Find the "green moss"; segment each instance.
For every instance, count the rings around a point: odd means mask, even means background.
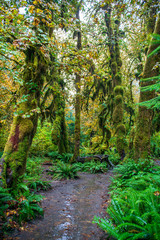
[[[122,103],[123,99],[121,95],[117,95],[115,98],[115,104],[117,105]]]
[[[3,170],[2,174],[2,178],[5,186],[14,188],[16,186],[17,182],[19,179],[19,177],[23,175],[25,171],[26,165],[27,154],[30,146],[29,137],[27,136],[22,140],[24,141],[19,142],[17,150],[10,152],[4,151],[2,158],[4,158]]]
[[[125,136],[121,137],[117,136],[116,141],[116,147],[118,152],[121,157],[123,156],[124,158],[124,153],[125,153],[127,148],[127,144],[126,141]]]
[[[120,22],[117,18],[115,21],[116,26],[117,25],[121,24],[120,23]]]
[[[120,123],[117,127],[116,129],[116,133],[117,131],[118,136],[123,136],[121,137],[125,136],[126,132],[126,128],[125,125]]]
[[[116,85],[121,85],[122,81],[122,77],[121,74],[117,73],[115,76]]]
[[[123,118],[123,109],[122,104],[118,104],[120,105],[115,106],[113,113],[112,119],[113,117],[113,122],[114,124],[118,124],[118,123],[122,122]]]
[[[123,95],[124,91],[122,86],[116,86],[114,89],[114,94],[115,96],[120,95],[124,96]]]
[[[21,119],[19,126],[19,130],[20,134],[19,135],[19,139],[21,139],[26,135],[28,135],[32,131],[34,126],[33,125],[32,121],[30,119],[26,118],[27,119]]]
[[[122,61],[120,57],[118,57],[117,62],[119,68],[121,68],[122,64]]]
[[[112,62],[111,65],[111,69],[114,75],[115,73],[116,75],[117,69],[117,63],[116,62]]]

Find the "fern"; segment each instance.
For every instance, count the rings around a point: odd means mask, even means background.
[[[155,109],[160,109],[160,75],[154,77],[143,79],[140,80],[143,81],[149,81],[153,84],[149,84],[148,86],[141,87],[141,91],[156,91],[158,96],[147,101],[145,101],[141,103],[139,103],[140,106],[144,106],[148,108]],[[160,52],[160,39],[160,35],[156,34],[153,34],[153,43],[158,44],[159,46],[148,55],[148,57],[150,57]],[[151,81],[155,80],[154,81],[154,82]]]
[[[98,217],[94,217],[93,223],[95,223],[102,229],[107,232],[114,237],[118,239],[119,239],[119,235],[116,229],[113,224],[109,221],[105,219],[102,219]]]

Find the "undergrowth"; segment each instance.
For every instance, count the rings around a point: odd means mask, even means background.
[[[115,171],[118,175],[113,181],[111,188],[111,203],[106,212],[110,215],[110,219],[105,219],[97,217],[94,218],[94,223],[97,223],[100,228],[101,228],[113,237],[119,240],[131,239],[133,240],[137,239],[160,240],[160,181],[159,176],[160,172],[160,168],[155,166],[147,161],[140,161],[136,165],[133,161],[129,160],[129,161],[117,167]]]

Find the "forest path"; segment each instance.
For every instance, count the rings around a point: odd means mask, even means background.
[[[13,239],[26,240],[93,240],[106,240],[106,234],[102,231],[94,224],[92,222],[94,216],[104,216],[107,204],[107,200],[109,197],[108,193],[108,189],[110,182],[110,177],[114,174],[109,170],[106,174],[98,174],[80,173],[79,176],[80,178],[75,180],[57,181],[52,182],[53,189],[49,191],[40,193],[46,197],[42,202],[42,206],[44,209],[44,219],[38,219],[28,224],[26,230],[19,233],[14,233]]]

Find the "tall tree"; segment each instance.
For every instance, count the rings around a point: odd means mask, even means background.
[[[152,109],[147,109],[147,107],[143,106],[139,106],[138,113],[136,131],[134,142],[134,156],[137,161],[139,157],[140,158],[148,158],[148,157],[150,153],[150,140],[152,127],[153,111]],[[153,77],[158,75],[159,71],[159,69],[155,67],[156,63],[160,62],[159,61],[160,55],[159,53],[155,55],[149,56],[149,54],[155,50],[158,46],[152,39],[148,50],[146,59],[143,72],[143,75],[142,75],[144,79],[147,78]],[[140,103],[152,99],[155,95],[155,91],[140,91],[140,97],[139,101]],[[154,29],[154,34],[160,34],[160,14],[159,14]],[[148,86],[154,83],[153,82],[152,80],[150,81],[141,81],[140,85],[141,87]]]
[[[81,106],[81,72],[80,70],[77,74],[76,72],[75,81],[75,87],[76,91],[75,102],[75,141],[74,139],[75,144],[74,151],[73,160],[76,160],[80,153],[80,124]],[[80,23],[80,13],[81,1],[78,5],[77,8],[76,19],[78,20],[78,24],[79,28],[77,32],[76,31],[77,39],[77,51],[81,50],[82,48],[81,34]],[[79,71],[80,69],[80,63],[78,63],[79,67]]]
[[[43,8],[40,1],[32,1],[34,2],[27,6],[28,10],[25,17],[21,17],[25,22],[27,30],[23,27],[19,33],[17,30],[17,20],[14,22],[13,20],[9,22],[9,28],[3,32],[8,33],[9,41],[16,44],[25,57],[25,62],[23,67],[22,78],[23,81],[19,90],[20,100],[17,107],[17,111],[14,117],[10,132],[0,164],[1,178],[4,186],[9,187],[16,187],[19,177],[23,175],[25,171],[27,157],[29,149],[36,131],[38,118],[38,108],[39,110],[41,91],[48,72],[48,63],[50,62],[48,46],[49,31],[52,27],[53,12],[50,10],[48,1],[43,1]],[[10,2],[9,7],[6,2],[6,8],[9,8],[4,13],[4,17],[5,19],[10,9],[13,14],[16,6]],[[41,17],[44,12],[45,18]]]

